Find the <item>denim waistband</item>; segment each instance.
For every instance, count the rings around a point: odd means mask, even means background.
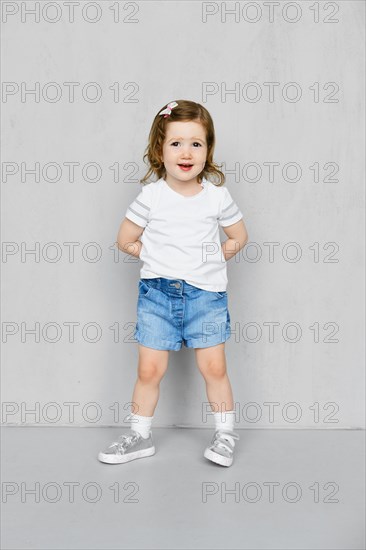
[[[140,279],[144,282],[149,286],[151,286],[165,293],[174,295],[179,296],[186,292],[190,292],[194,290],[203,290],[188,283],[182,279],[169,279],[160,277],[158,278],[146,278]]]

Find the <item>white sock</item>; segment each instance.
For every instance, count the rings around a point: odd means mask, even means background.
[[[131,425],[130,429],[140,433],[143,438],[148,438],[151,429],[152,421],[154,417],[155,416],[143,416],[135,414],[131,414]]]
[[[215,423],[215,430],[228,430],[233,431],[234,425],[235,411],[234,410],[230,411],[226,411],[218,412],[214,413]],[[234,447],[235,443],[234,439],[228,435],[223,434],[223,438],[227,439]]]

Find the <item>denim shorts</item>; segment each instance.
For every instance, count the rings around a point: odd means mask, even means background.
[[[145,278],[139,280],[138,287],[139,293],[137,307],[137,322],[134,337],[142,345],[159,350],[180,350],[183,342],[187,348],[205,348],[225,342],[231,336],[230,320],[227,291],[217,292],[204,290],[191,285],[181,279]]]

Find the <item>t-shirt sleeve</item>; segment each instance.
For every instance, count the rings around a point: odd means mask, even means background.
[[[132,221],[138,225],[145,228],[149,222],[150,218],[151,200],[151,189],[149,184],[144,186],[140,192],[131,204],[127,208],[125,216]]]
[[[229,226],[239,221],[243,216],[243,215],[238,206],[233,199],[228,189],[225,186],[223,189],[224,193],[224,197],[221,203],[221,210],[219,215],[218,220],[219,225],[224,227]]]

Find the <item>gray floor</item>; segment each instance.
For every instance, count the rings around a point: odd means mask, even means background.
[[[233,549],[365,549],[364,528],[364,432],[357,430],[237,430],[241,440],[237,442],[234,464],[229,468],[220,467],[206,460],[202,455],[213,434],[213,429],[153,429],[156,455],[121,465],[102,465],[96,458],[97,452],[125,429],[117,428],[46,428],[2,427],[2,549]],[[272,499],[268,483],[274,483]],[[76,483],[72,500],[70,485]]]

